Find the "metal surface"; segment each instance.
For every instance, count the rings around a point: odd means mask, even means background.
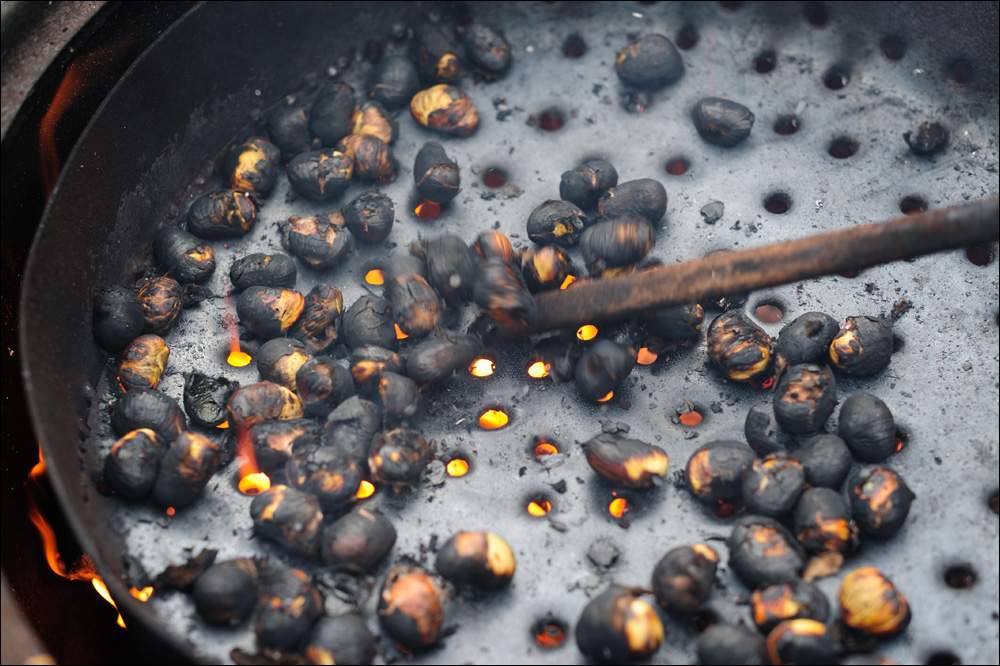
[[[525,246],[524,222],[535,205],[557,196],[560,173],[595,155],[613,162],[623,181],[652,176],[665,184],[671,202],[653,254],[668,264],[717,250],[753,247],[895,216],[902,197],[917,194],[935,208],[997,193],[996,5],[830,6],[830,23],[819,29],[804,21],[801,6],[748,5],[734,12],[709,3],[659,5],[475,4],[475,15],[504,29],[516,55],[510,75],[497,83],[462,82],[481,112],[481,129],[470,138],[442,140],[462,169],[463,191],[440,217],[428,223],[413,217],[412,162],[418,148],[433,137],[402,113],[398,180],[382,188],[396,203],[397,222],[386,244],[354,248],[349,264],[323,275],[301,269],[298,290],[320,278],[332,281],[350,303],[363,292],[363,272],[416,239],[448,231],[468,240],[494,223]],[[201,6],[162,39],[120,84],[77,149],[48,209],[25,287],[22,338],[32,412],[59,491],[85,549],[97,562],[130,620],[151,627],[197,660],[228,661],[230,648],[254,649],[251,629],[209,630],[195,615],[189,597],[164,594],[143,605],[128,596],[126,554],[152,575],[206,546],[220,549],[220,558],[253,554],[285,557],[277,548],[253,538],[247,498],[235,491],[235,465],[220,471],[197,504],[170,519],[147,505],[125,505],[97,494],[95,486],[108,445],[106,373],[90,332],[90,291],[95,285],[131,281],[140,270],[155,227],[181,217],[195,194],[213,186],[218,155],[257,107],[277,102],[309,75],[322,77],[359,43],[347,35],[386,36],[394,19],[409,21],[416,7],[395,5],[371,15],[357,8],[311,3],[232,13],[228,7]],[[481,597],[456,594],[446,604],[446,625],[455,630],[439,648],[414,659],[423,663],[581,662],[571,631],[587,599],[611,582],[647,586],[655,562],[671,547],[727,535],[732,521],[717,519],[674,484],[625,496],[636,503],[626,528],[606,513],[613,489],[590,470],[577,444],[615,423],[668,450],[672,478],[698,446],[713,439],[740,438],[747,409],[770,402],[770,394],[726,383],[706,365],[703,340],[655,366],[635,369],[611,404],[584,404],[571,385],[526,382],[527,343],[496,347],[497,375],[489,380],[456,377],[425,395],[424,436],[437,440],[439,459],[462,453],[473,464],[469,475],[436,484],[427,479],[398,497],[381,490],[369,503],[387,512],[400,537],[372,584],[404,556],[432,563],[432,547],[458,530],[489,529],[508,539],[519,560],[511,589]],[[905,448],[889,460],[918,496],[904,529],[884,543],[866,542],[845,569],[876,563],[911,601],[914,619],[903,637],[882,644],[878,653],[899,662],[921,662],[942,651],[968,662],[997,662],[998,524],[986,501],[998,485],[997,262],[978,268],[960,251],[866,271],[856,278],[823,278],[751,294],[746,311],[763,302],[781,304],[787,319],[815,309],[835,316],[887,313],[900,299],[913,303],[895,326],[903,345],[886,371],[873,378],[837,380],[841,394],[873,392],[889,405],[908,438]],[[613,57],[636,35],[659,32],[672,37],[687,23],[698,29],[699,42],[683,54],[687,73],[674,85],[656,94],[645,114],[629,114],[621,107]],[[215,298],[190,311],[168,338],[173,354],[161,389],[179,399],[185,370],[215,371],[247,383],[258,380],[255,369],[232,370],[222,365],[224,300]],[[269,197],[253,237],[216,245],[219,268],[209,285],[215,294],[225,294],[228,265],[239,252],[281,247],[275,225],[289,215],[332,209],[365,190],[356,184],[331,207],[287,200],[284,179]],[[727,97],[749,106],[758,118],[750,139],[732,150],[703,143],[690,123],[689,108],[706,94]],[[913,157],[900,136],[924,120],[941,118],[953,135],[946,152],[931,159]],[[709,607],[725,619],[745,619],[748,590],[725,570]],[[668,637],[654,662],[693,662],[695,633],[666,618]],[[571,630],[564,646],[545,651],[531,640],[532,623],[551,614]],[[487,433],[474,425],[480,409],[497,403],[512,411],[510,426]],[[942,581],[946,566],[971,564],[979,580],[969,589],[953,590]],[[825,89],[821,76],[833,64],[850,65],[850,83],[838,92]],[[827,155],[827,144],[841,134],[854,138],[861,148],[845,161]],[[587,557],[592,543],[613,543],[619,558],[605,571]],[[908,49],[901,62],[884,59],[877,45],[886,35],[900,35]],[[538,434],[553,438],[563,453],[542,463],[530,451]],[[973,64],[973,83],[958,86],[946,74],[957,56]],[[558,132],[544,132],[528,119],[558,108],[566,122]],[[789,112],[800,116],[802,129],[790,137],[771,132],[773,120]],[[777,52],[777,69],[764,76],[753,71],[752,58],[767,47]],[[699,407],[706,421],[693,429],[674,418],[685,400]],[[489,190],[478,179],[491,166],[507,171],[509,189]],[[761,201],[778,190],[793,202],[785,216],[766,213]],[[725,215],[714,225],[704,224],[698,210],[712,199],[725,202]],[[562,41],[575,32],[589,45],[578,60],[562,56]],[[524,505],[539,494],[553,501],[548,518],[530,518]],[[667,175],[663,164],[678,155],[691,165],[684,176]],[[344,76],[360,85],[369,65],[356,60]],[[374,597],[362,597],[362,611],[375,631]],[[819,584],[833,601],[841,575]],[[385,640],[384,657],[397,655]],[[781,324],[763,325],[773,336]]]

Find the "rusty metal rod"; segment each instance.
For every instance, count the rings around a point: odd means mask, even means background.
[[[658,266],[656,270],[616,278],[580,281],[569,289],[544,292],[535,296],[539,317],[531,326],[515,328],[501,327],[499,337],[518,337],[537,332],[574,328],[584,324],[625,318],[650,309],[667,307],[765,288],[830,274],[842,274],[898,260],[997,240],[1000,235],[1000,207],[996,196],[974,202],[834,232],[747,250],[718,253],[679,264]]]

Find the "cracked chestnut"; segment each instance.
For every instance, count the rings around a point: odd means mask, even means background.
[[[716,574],[719,557],[717,553],[707,545],[698,543],[690,546],[683,546],[671,549],[659,560],[652,574],[652,590],[660,606],[672,614],[687,616],[694,614],[700,606],[706,602],[716,581]]]
[[[350,249],[350,236],[346,233],[344,216],[338,211],[309,217],[291,216],[282,226],[282,235],[285,246],[297,257],[308,265],[315,268],[328,268],[336,265],[344,259]]]
[[[600,159],[589,160],[574,169],[562,174],[559,188],[560,198],[573,204],[581,209],[592,209],[597,205],[600,198],[607,190],[616,186],[618,182],[618,175],[614,167],[610,162]]]
[[[819,553],[838,552],[845,555],[854,551],[859,543],[858,528],[852,520],[847,506],[839,493],[833,489],[820,487],[807,490],[801,495],[792,515],[792,525],[797,539],[809,553]]]
[[[155,390],[158,386],[168,360],[170,351],[164,339],[159,336],[151,334],[147,334],[138,337],[129,344],[121,354],[118,372],[118,379],[123,389],[128,390],[139,388],[151,389]]]
[[[349,156],[332,148],[299,153],[288,162],[287,177],[294,190],[302,196],[312,201],[324,201],[335,198],[348,189],[355,164]]]
[[[568,276],[571,261],[568,255],[561,249],[553,245],[547,245],[536,249],[525,249],[520,256],[520,266],[522,274],[529,289],[532,293],[559,288]]]
[[[817,431],[823,427],[837,402],[835,379],[828,367],[809,364],[795,365],[783,374],[773,394],[773,406],[775,418],[784,430],[794,435],[802,435]]]
[[[423,200],[441,204],[449,203],[459,193],[461,181],[460,170],[458,164],[449,158],[440,144],[436,142],[428,142],[420,149],[415,159],[413,175],[416,187]]]
[[[386,577],[380,590],[377,612],[385,631],[396,641],[411,652],[423,651],[433,646],[439,639],[443,622],[442,591],[435,580],[419,567],[405,565],[393,569]]]
[[[206,623],[217,626],[234,627],[245,621],[256,608],[259,596],[258,585],[259,574],[254,560],[247,558],[240,558],[233,560],[214,564],[198,577],[193,586],[192,594],[197,612]]]
[[[322,431],[314,420],[306,418],[270,420],[258,423],[249,428],[248,435],[253,447],[257,463],[264,472],[280,471],[283,476],[287,464],[293,457],[319,448],[322,443]]]
[[[850,484],[848,493],[852,514],[860,529],[867,534],[879,537],[887,537],[895,534],[906,520],[914,495],[900,475],[890,468],[878,467],[860,475]]]
[[[291,336],[300,341],[312,352],[323,352],[338,340],[341,316],[343,309],[343,300],[341,292],[334,286],[327,284],[318,284],[305,295],[305,302],[302,313],[291,330]]]
[[[170,275],[183,284],[204,282],[215,270],[215,253],[211,246],[202,242],[191,234],[177,227],[170,227],[162,230],[157,234],[153,242],[153,251],[158,261],[169,271]]]
[[[259,138],[250,138],[234,148],[224,162],[222,176],[228,187],[239,190],[254,191],[265,195],[274,187],[281,165],[281,150],[269,141]]]
[[[738,310],[730,310],[716,317],[710,324],[707,335],[707,346],[709,357],[727,379],[741,382],[760,381],[767,377],[771,367],[773,343],[769,336]]]
[[[755,118],[754,114],[746,107],[733,101],[715,97],[707,97],[698,101],[694,107],[691,114],[695,127],[705,141],[723,147],[733,147],[749,137]]]
[[[870,394],[863,393],[852,395],[845,400],[840,409],[838,427],[838,433],[855,457],[860,461],[876,463],[884,460],[896,450],[895,432],[896,428],[892,414],[887,405],[880,399]]]
[[[187,231],[200,238],[209,239],[218,239],[242,236],[251,230],[256,220],[257,208],[251,194],[244,191],[227,189],[215,191],[202,196],[195,200],[189,209],[187,220]]]
[[[410,55],[417,68],[422,79],[429,82],[446,83],[456,80],[462,72],[458,55],[459,45],[455,43],[449,26],[441,23],[424,23],[415,29],[410,49]]]
[[[369,243],[376,243],[387,237],[391,231],[394,221],[394,207],[390,198],[383,193],[373,190],[369,190],[344,206],[341,211],[349,231],[355,236]]]
[[[341,332],[347,345],[353,349],[363,345],[373,345],[394,351],[397,345],[397,340],[392,309],[389,301],[379,297],[370,295],[361,297],[345,311],[341,321]]]
[[[288,486],[278,484],[254,497],[250,506],[250,513],[253,520],[255,532],[262,537],[301,554],[314,558],[318,557],[323,516],[317,497]]]
[[[902,632],[908,626],[911,616],[908,601],[897,589],[894,584],[875,567],[861,567],[844,576],[838,595],[841,611],[841,618],[847,626],[862,633],[880,637],[892,636]]]
[[[630,373],[636,363],[637,353],[632,347],[621,345],[609,340],[601,340],[584,351],[575,367],[575,377],[577,388],[584,398],[591,401],[599,401],[615,389]]]
[[[378,183],[387,183],[393,181],[397,174],[397,164],[392,150],[388,144],[375,135],[349,134],[340,140],[336,146],[336,150],[350,157],[353,161],[355,173],[362,178]]]
[[[580,235],[588,222],[588,218],[581,209],[568,201],[560,200],[548,200],[536,207],[529,216],[526,227],[528,236],[532,241],[539,245],[559,244],[565,247],[572,247],[579,242]]]
[[[240,387],[230,397],[227,406],[231,428],[248,428],[258,423],[273,419],[297,419],[303,415],[301,402],[294,392],[276,383],[267,381]]]
[[[742,484],[742,501],[748,512],[776,518],[780,518],[788,514],[795,506],[804,489],[805,475],[803,465],[797,460],[787,457],[770,457],[765,460],[755,459],[744,473]]]
[[[456,584],[468,584],[487,589],[497,588],[509,584],[517,568],[515,555],[506,541],[497,535],[489,532],[458,532],[447,540],[438,552],[435,561],[435,568],[442,577]]]
[[[617,55],[616,62],[616,70],[620,79],[628,85],[640,88],[655,88],[672,83],[680,78],[684,73],[684,64],[681,56],[671,40],[662,35],[654,34],[642,38],[630,44]]]
[[[802,618],[810,619],[823,623],[829,618],[829,602],[823,592],[813,584],[798,580],[788,582],[776,583],[757,589],[752,593],[750,603],[752,617],[756,627],[767,634],[779,624],[787,620]]]
[[[180,283],[170,277],[157,277],[146,281],[140,288],[137,296],[144,313],[145,321],[144,330],[149,333],[160,334],[169,330],[176,321],[184,302],[184,290]]]
[[[782,524],[770,518],[748,515],[738,519],[727,541],[730,567],[748,587],[757,588],[774,583],[791,582],[798,579],[806,563],[806,556],[796,539]]]
[[[291,390],[295,390],[295,376],[298,371],[312,355],[301,342],[288,338],[274,338],[264,343],[260,348],[257,354],[256,363],[261,380],[273,382]]]
[[[319,619],[305,641],[302,652],[307,663],[316,665],[329,664],[371,664],[377,653],[377,641],[362,618],[355,614],[349,613],[338,616],[326,616]]]
[[[259,286],[245,289],[237,300],[236,309],[239,321],[245,328],[258,337],[265,339],[275,338],[283,334],[293,326],[300,316],[305,306],[305,297],[297,291],[275,287],[264,287]]]
[[[389,116],[384,108],[379,102],[372,100],[366,100],[354,109],[351,122],[351,134],[376,136],[386,144],[393,143],[398,133],[398,123]]]
[[[659,483],[665,477],[669,464],[666,452],[661,448],[636,439],[629,439],[606,433],[601,433],[584,443],[584,451],[588,463],[598,474],[621,487],[635,489],[647,488]]]
[[[638,597],[634,590],[613,584],[609,589],[592,599],[583,610],[575,628],[576,641],[580,651],[592,659],[603,662],[616,663],[646,659],[655,653],[663,641],[665,633],[661,620],[652,606]]]
[[[440,84],[421,91],[413,96],[410,105],[411,114],[419,124],[429,129],[454,136],[464,137],[473,133],[479,124],[478,110],[469,96],[462,89],[446,84]]]
[[[360,392],[369,395],[374,395],[377,391],[378,381],[383,371],[394,372],[400,374],[407,374],[407,362],[394,351],[375,345],[362,345],[354,348],[349,359],[351,375]]]
[[[357,574],[370,572],[387,556],[395,543],[397,535],[392,523],[379,512],[360,507],[356,507],[324,528],[321,550],[323,564],[336,570],[343,570]]]
[[[105,459],[104,478],[115,493],[128,499],[140,499],[146,496],[152,491],[163,455],[164,448],[157,434],[152,430],[143,428],[130,432],[113,443]]]
[[[845,323],[833,340],[829,348],[830,359],[836,369],[853,376],[870,376],[882,370],[890,363],[893,350],[893,338],[891,322],[885,318],[875,318],[864,316],[847,318]]]
[[[201,493],[218,467],[219,447],[204,435],[184,430],[169,445],[161,461],[159,472],[152,491],[152,500],[161,507],[179,509],[192,503]]]
[[[416,482],[430,460],[432,448],[420,434],[410,428],[403,427],[376,433],[372,440],[368,461],[369,469],[375,482],[389,485],[398,493],[404,488]]]
[[[259,286],[283,288],[291,288],[295,286],[297,275],[297,267],[293,259],[287,255],[280,253],[271,254],[255,253],[239,258],[233,262],[230,269],[230,279],[236,291],[241,291],[254,286]]]
[[[355,394],[354,383],[350,371],[335,362],[333,358],[324,355],[311,358],[296,373],[296,392],[300,398],[304,409],[308,414],[325,419],[336,406]]]

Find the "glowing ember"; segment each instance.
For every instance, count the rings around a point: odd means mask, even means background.
[[[239,491],[246,495],[257,495],[269,489],[270,487],[270,479],[266,474],[259,472],[252,473],[242,478],[239,483]]]
[[[527,510],[530,515],[538,517],[546,515],[551,509],[551,504],[548,500],[542,499],[530,502],[527,506]]]
[[[365,276],[365,281],[369,284],[377,286],[384,284],[384,275],[382,271],[378,269],[374,269],[367,272]]]
[[[559,625],[553,622],[549,622],[544,625],[538,633],[534,636],[537,643],[544,648],[554,648],[559,646],[563,641],[565,637],[565,632]]]
[[[401,330],[398,324],[394,324],[396,334],[396,338],[401,340],[410,337]]]
[[[467,461],[460,459],[454,459],[447,464],[446,469],[449,476],[456,477],[460,477],[465,475],[469,469],[469,464]]]
[[[228,355],[227,362],[234,367],[245,367],[252,361],[252,357],[248,354],[239,349],[238,339],[235,344],[237,348]]]
[[[578,329],[576,334],[579,339],[585,341],[590,340],[597,336],[598,331],[597,327],[593,325],[584,325]]]
[[[755,380],[751,380],[748,382],[752,387],[761,389],[765,389],[769,388],[773,385],[775,377],[771,376],[762,382]]]
[[[536,456],[541,457],[548,455],[553,455],[559,452],[556,446],[546,441],[541,441],[536,446],[534,450]]]
[[[130,594],[135,598],[145,603],[154,593],[154,587],[148,586],[141,589],[134,587],[130,587]]]
[[[601,398],[596,401],[601,402],[601,403],[606,402],[612,399],[614,395],[614,391],[610,391],[608,394]]]
[[[375,490],[375,486],[370,482],[366,480],[362,480],[357,493],[357,497],[360,499],[364,499],[369,497],[374,494]]]
[[[495,364],[489,359],[485,358],[475,359],[469,367],[469,373],[476,377],[486,377],[492,375],[495,369]]]
[[[227,331],[230,353],[226,362],[235,367],[246,367],[252,360],[251,356],[241,350],[239,338],[239,332],[235,312],[234,298],[231,292],[224,297],[225,312],[224,321]]]
[[[561,290],[567,289],[576,279],[576,277],[572,275],[567,275],[560,287]]]
[[[617,518],[621,518],[630,508],[628,502],[625,498],[618,497],[618,498],[613,499],[609,506],[609,512]]]
[[[441,213],[441,206],[434,202],[424,201],[416,206],[414,213],[421,219],[427,220],[436,218]]]
[[[637,359],[637,363],[641,365],[649,365],[657,361],[658,355],[650,351],[646,347],[642,347],[638,352]]]
[[[173,507],[168,507],[165,512],[168,516],[174,516],[177,510]]]
[[[703,415],[697,411],[693,410],[692,411],[686,412],[679,415],[679,421],[686,426],[698,426],[703,420]]]
[[[541,361],[536,361],[529,366],[527,370],[528,375],[533,378],[544,378],[548,376],[551,368],[551,366]]]
[[[228,420],[227,420],[217,426],[215,426],[219,429],[227,429],[229,428],[229,424]]]
[[[895,451],[897,452],[901,451],[904,447],[905,443],[901,435],[897,432],[895,436]]]
[[[508,423],[509,419],[508,415],[503,411],[498,409],[489,409],[482,414],[479,418],[480,425],[485,429],[490,430],[502,428]]]

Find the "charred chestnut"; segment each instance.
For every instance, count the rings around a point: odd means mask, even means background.
[[[158,277],[145,282],[139,289],[138,298],[144,314],[145,320],[144,330],[151,333],[159,334],[168,331],[176,320],[182,307],[184,298],[184,291],[179,282],[169,277]]]
[[[314,623],[323,613],[323,598],[312,583],[309,575],[301,570],[287,566],[274,559],[267,559],[258,565],[261,585],[260,606],[254,627],[258,645],[263,648],[286,652],[295,652],[304,636],[308,633]]]
[[[322,617],[315,625],[305,642],[302,652],[308,664],[371,664],[377,652],[377,642],[363,619],[354,613],[344,615]]]
[[[841,609],[841,617],[848,627],[863,633],[881,637],[894,635],[902,632],[908,625],[911,615],[907,599],[899,593],[894,584],[875,567],[863,567],[850,572],[844,579],[840,588],[838,597]]]
[[[579,246],[585,264],[591,275],[598,275],[609,269],[628,266],[636,263],[648,254],[655,242],[655,232],[650,222],[641,217],[619,217],[588,226],[581,235]]]
[[[758,381],[767,376],[771,366],[773,342],[766,333],[738,311],[731,310],[716,317],[710,325],[707,335],[708,353],[711,360],[728,379],[741,382]]]
[[[354,381],[360,390],[369,395],[374,395],[377,391],[378,381],[383,371],[394,372],[400,374],[407,374],[407,362],[394,351],[374,345],[363,345],[353,348],[350,359],[350,370]]]
[[[170,350],[163,338],[156,335],[148,334],[138,337],[129,344],[122,353],[120,358],[118,379],[122,387],[126,390],[130,390],[138,388],[151,389],[157,389],[169,356]]]
[[[839,493],[833,489],[820,487],[807,490],[801,496],[792,515],[793,529],[798,540],[809,553],[819,553],[836,552],[848,554],[856,549],[859,543],[857,526],[851,519],[848,508]]]
[[[312,415],[324,418],[338,405],[355,393],[353,380],[350,371],[338,364],[330,356],[317,356],[305,362],[296,375],[296,391],[306,412]]]
[[[764,460],[754,460],[744,474],[742,484],[742,500],[748,512],[777,518],[785,516],[794,508],[804,488],[805,474],[802,464],[796,460],[784,457],[774,457]]]
[[[823,622],[806,618],[799,618],[784,621],[777,625],[768,635],[767,646],[770,663],[778,666],[786,664],[827,664],[834,660],[840,651],[840,647]]]
[[[839,434],[850,450],[854,457],[863,462],[880,462],[884,460],[896,450],[895,432],[896,428],[892,414],[887,405],[880,399],[870,394],[854,394],[846,399],[841,407],[839,415]]]
[[[534,250],[530,249],[523,251],[520,257],[521,271],[530,291],[536,292],[559,288],[565,280],[569,274],[570,258],[564,251],[553,245],[548,245]]]
[[[692,117],[695,127],[704,140],[722,147],[733,147],[746,139],[750,134],[755,118],[754,114],[746,107],[733,101],[715,97],[707,97],[700,100],[692,110]]]
[[[124,287],[116,285],[102,288],[95,299],[93,313],[93,323],[95,340],[105,351],[114,352],[123,348],[141,333],[145,324],[145,317],[143,308],[135,294]]]
[[[665,477],[669,464],[668,457],[662,448],[634,439],[629,439],[602,432],[583,444],[588,464],[599,474],[618,486],[635,489],[646,488],[658,483]]]
[[[157,259],[180,283],[203,282],[215,271],[215,255],[212,247],[201,242],[191,234],[179,228],[171,227],[160,231],[154,239],[153,249]]]
[[[905,521],[912,501],[915,497],[900,475],[888,468],[878,467],[864,474],[850,485],[849,494],[852,515],[862,531],[868,534],[879,537],[887,537],[896,533]]]
[[[392,309],[390,303],[385,299],[374,296],[362,296],[344,313],[341,324],[341,331],[348,346],[354,348],[364,345],[375,345],[391,350],[395,349],[397,340]]]
[[[576,337],[558,335],[541,339],[533,348],[529,356],[531,360],[528,369],[529,376],[536,378],[549,377],[556,383],[569,380],[575,377],[576,365],[582,353],[580,345]]]
[[[296,419],[302,417],[303,412],[301,404],[295,393],[281,385],[267,381],[238,388],[232,395],[227,404],[231,428],[247,428],[261,422],[273,419]]]
[[[647,312],[644,315],[649,332],[656,336],[672,342],[678,342],[692,339],[698,337],[704,321],[704,310],[701,305],[693,303]]]
[[[450,304],[456,304],[472,295],[479,266],[471,249],[458,236],[446,234],[422,241],[419,245],[415,244],[411,251],[424,259],[427,269],[427,279]]]
[[[351,121],[356,102],[353,88],[343,82],[323,87],[312,105],[309,116],[309,128],[311,133],[321,141],[324,146],[333,146],[341,139],[349,134],[351,129]]]
[[[762,632],[769,633],[777,625],[787,620],[803,618],[825,623],[829,615],[829,602],[821,590],[813,584],[802,581],[790,581],[792,582],[777,583],[755,590],[751,596],[751,611],[754,623]]]
[[[121,437],[134,430],[148,428],[156,432],[163,443],[170,442],[186,427],[184,413],[173,398],[161,392],[149,389],[138,388],[127,392],[118,401],[112,413],[111,424],[116,434]]]
[[[743,624],[725,624],[719,623],[710,627],[700,634],[697,641],[697,651],[699,663],[706,665],[767,664],[766,642],[759,634]]]
[[[949,137],[949,130],[938,122],[922,122],[915,131],[907,131],[902,135],[904,140],[913,152],[921,156],[929,156],[941,151],[947,144]]]
[[[358,500],[357,494],[362,478],[362,471],[354,460],[333,446],[323,446],[312,450],[297,454],[288,462],[286,473],[289,483],[293,487],[317,497],[324,515],[336,516],[345,512]]]
[[[848,317],[844,325],[833,340],[829,348],[830,358],[836,368],[850,375],[859,376],[867,376],[877,373],[889,365],[893,349],[892,323],[884,318],[861,317]]]
[[[291,185],[297,193],[312,201],[324,201],[337,197],[348,189],[355,164],[350,156],[331,148],[321,150],[301,153],[292,158],[287,167],[287,176]]]
[[[257,207],[248,192],[236,190],[219,190],[202,196],[195,200],[189,209],[187,221],[187,231],[198,237],[208,239],[218,239],[244,235],[254,226],[257,213]]]
[[[682,546],[670,550],[659,560],[652,574],[652,589],[660,606],[669,612],[680,615],[692,615],[708,599],[715,583],[718,560],[718,554],[706,544],[695,544],[691,546]]]
[[[580,235],[588,220],[582,210],[568,201],[558,200],[548,200],[534,209],[527,220],[527,232],[530,239],[538,245],[545,245],[556,243],[566,247],[570,247],[578,243]]]
[[[559,190],[561,199],[568,201],[581,209],[590,209],[597,205],[598,201],[607,190],[616,186],[618,181],[618,175],[613,165],[603,159],[594,159],[586,162],[572,170],[564,172],[561,177]]]
[[[283,476],[285,466],[294,456],[313,451],[322,445],[322,430],[313,420],[304,418],[271,420],[258,423],[249,428],[248,434],[253,446],[256,459],[260,468],[266,472],[280,471]]]
[[[440,549],[435,560],[435,568],[442,577],[456,584],[469,584],[484,588],[496,588],[508,584],[515,573],[516,561],[514,554],[507,542],[495,534],[488,532],[456,532]]]
[[[607,397],[629,374],[636,364],[637,353],[633,348],[607,340],[602,340],[585,350],[575,367],[575,378],[577,387],[582,396],[588,400],[597,401]]]
[[[797,435],[813,432],[822,428],[837,402],[835,380],[828,367],[809,364],[795,365],[783,375],[773,395],[773,407],[776,420],[787,432]]]
[[[294,156],[307,151],[312,147],[312,141],[309,129],[309,118],[306,108],[296,103],[293,97],[287,97],[284,104],[277,105],[267,116],[265,123],[269,138],[281,151],[283,160],[287,160]]]
[[[232,627],[237,626],[247,619],[256,607],[258,599],[258,572],[255,562],[249,558],[238,559],[214,564],[195,580],[192,594],[197,612],[205,622],[212,625]]]
[[[771,417],[765,410],[752,407],[748,413],[744,425],[744,434],[749,445],[757,455],[763,457],[773,454],[783,454],[793,444],[780,435],[780,431],[775,431],[771,426]]]
[[[396,541],[396,532],[390,521],[380,513],[361,508],[356,508],[324,528],[321,554],[324,565],[336,569],[342,569],[352,573],[368,573],[386,557]]]
[[[362,178],[379,183],[387,183],[395,180],[397,167],[395,158],[391,149],[388,144],[378,137],[373,135],[349,134],[339,141],[336,146],[336,150],[350,157],[353,161],[355,173]]]
[[[803,442],[802,446],[795,450],[792,455],[802,463],[806,480],[810,485],[835,489],[840,487],[847,475],[853,462],[850,450],[842,439],[835,435],[825,433],[814,436]]]
[[[777,339],[775,349],[777,355],[785,365],[790,366],[808,363],[821,364],[825,363],[828,356],[830,345],[839,330],[837,322],[830,316],[820,312],[809,312],[798,317],[784,326],[781,330]]]
[[[415,92],[420,88],[419,76],[416,67],[410,59],[404,56],[388,55],[380,61],[373,74],[369,97],[381,103],[388,109],[393,110],[401,108],[407,105]]]
[[[340,291],[331,285],[318,283],[306,296],[303,311],[291,331],[292,336],[303,343],[312,352],[323,352],[338,339],[341,314],[343,310],[343,299]]]
[[[278,147],[266,140],[259,138],[251,138],[234,148],[226,159],[223,168],[223,178],[229,188],[241,190],[256,191],[265,196],[275,184],[281,165],[281,152]]]
[[[350,248],[350,239],[345,230],[345,223],[343,215],[337,211],[316,216],[301,217],[292,215],[283,226],[283,239],[290,252],[310,266],[317,268],[328,268],[337,264],[346,256]]]
[[[511,263],[514,257],[514,251],[508,238],[501,232],[497,230],[489,230],[479,234],[473,246],[476,253],[480,258],[484,262],[493,257],[499,258],[506,262]]]
[[[398,132],[398,124],[389,117],[385,109],[379,102],[369,99],[354,109],[351,121],[351,134],[358,135],[367,135],[374,136],[382,140],[387,145],[393,143]]]
[[[616,663],[646,659],[656,652],[663,640],[665,633],[663,626],[654,608],[638,597],[633,590],[612,584],[609,589],[591,600],[584,609],[574,631],[578,647],[587,656],[598,661]]]
[[[433,337],[421,342],[410,351],[406,360],[406,373],[408,377],[419,384],[426,384],[439,381],[451,375],[455,370],[467,367],[482,351],[482,344],[476,336],[447,330],[439,337]]]
[[[426,23],[416,27],[410,50],[410,54],[417,67],[422,79],[431,82],[445,83],[453,81],[461,75],[461,69],[458,55],[459,47],[455,44],[449,27],[439,23]]]
[[[439,132],[461,137],[470,135],[478,126],[478,110],[469,96],[461,89],[451,85],[441,84],[418,92],[413,97],[410,104],[411,114],[420,125]]]
[[[295,376],[299,369],[312,355],[301,342],[287,338],[275,338],[264,343],[259,349],[256,361],[258,371],[262,380],[273,382],[291,390],[295,389]]]
[[[473,292],[475,303],[488,315],[499,324],[515,327],[533,323],[537,318],[536,305],[520,271],[500,258],[493,257],[484,264],[475,280]]]
[[[170,444],[164,454],[152,493],[152,500],[160,506],[179,509],[192,503],[199,495],[214,474],[218,465],[219,449],[216,444],[203,435],[184,430]]]
[[[230,269],[230,279],[236,290],[241,291],[253,286],[260,286],[282,288],[291,288],[295,286],[297,275],[297,267],[294,261],[288,255],[277,253],[272,255],[260,253],[255,253],[235,260]]]
[[[460,172],[458,164],[449,158],[440,144],[436,142],[428,142],[421,148],[416,157],[414,167],[414,179],[418,192],[424,200],[442,204],[449,202],[458,194],[460,187]]]
[[[251,503],[250,511],[256,533],[262,537],[297,552],[314,558],[318,556],[320,536],[323,520],[318,499],[312,495],[284,485],[276,485],[256,496]]]
[[[383,419],[384,427],[391,428],[404,424],[410,424],[416,421],[421,416],[422,397],[416,383],[408,377],[395,373],[383,371],[379,380],[379,397],[383,410]]]
[[[113,443],[105,459],[104,478],[115,493],[128,499],[140,499],[146,496],[152,491],[163,454],[163,445],[154,430],[144,429],[133,430]]]
[[[412,429],[404,427],[376,433],[372,441],[368,461],[369,469],[375,481],[389,485],[397,492],[417,481],[429,461],[432,452],[431,447],[421,435]]]
[[[251,287],[242,292],[237,300],[236,310],[240,323],[248,330],[259,337],[266,339],[278,337],[290,329],[298,320],[305,306],[305,297],[297,291],[272,287]]]
[[[238,382],[228,380],[223,377],[212,378],[197,372],[193,372],[185,377],[183,398],[184,410],[192,422],[203,427],[212,428],[219,426],[227,420],[226,405],[232,395],[240,386]]]
[[[727,542],[730,554],[729,563],[731,567],[745,584],[752,588],[761,587],[772,583],[791,582],[798,579],[806,561],[805,555],[795,538],[787,529],[774,519],[748,515],[738,520]]]
[[[678,51],[670,39],[658,34],[654,34],[643,38],[627,46],[616,58],[616,70],[620,79],[629,85],[641,88],[653,88],[672,83],[684,74],[684,63]]]
[[[467,56],[475,68],[477,74],[489,80],[502,77],[510,66],[511,58],[511,49],[503,34],[499,29],[477,22],[467,27],[464,37],[464,41]]]
[[[430,648],[438,641],[443,621],[443,613],[441,601],[442,592],[435,580],[418,567],[402,566],[395,569],[388,574],[379,593],[378,614],[384,627],[390,636],[408,650],[418,652]]]
[[[425,337],[440,324],[443,309],[441,301],[432,287],[421,275],[406,271],[389,279],[386,286],[386,294],[392,306],[395,322],[403,332],[409,336],[418,337]]]
[[[630,181],[609,187],[602,195],[597,203],[599,215],[606,219],[615,219],[621,217],[633,218],[637,217],[645,219],[651,224],[656,225],[665,215],[668,199],[665,189],[661,183],[654,179],[647,178]]]
[[[754,459],[753,451],[741,442],[733,440],[719,440],[704,445],[694,452],[687,463],[686,472],[688,487],[699,501],[711,507],[722,517],[731,516],[740,505],[742,488],[742,477],[746,469],[750,467]]]
[[[370,243],[376,243],[388,236],[391,231],[394,220],[394,207],[390,197],[372,189],[345,205],[342,211],[348,229],[352,234],[360,239]]]
[[[355,396],[346,400],[330,413],[325,424],[326,441],[357,462],[363,470],[367,470],[368,456],[375,433],[381,428],[382,421],[381,416],[374,403]]]

